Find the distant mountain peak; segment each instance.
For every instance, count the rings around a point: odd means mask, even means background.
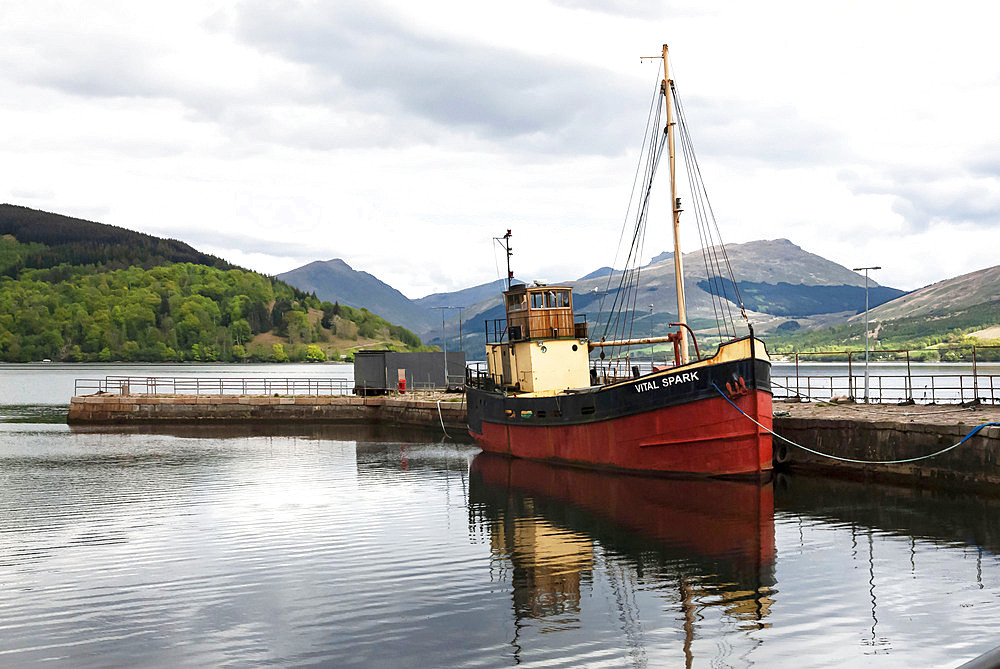
[[[617,272],[613,268],[605,266],[578,278],[577,281],[581,281],[598,278],[610,275]]]
[[[316,261],[292,270],[279,274],[277,278],[308,293],[315,293],[320,299],[347,305],[356,308],[366,308],[371,312],[380,316],[389,316],[394,322],[419,333],[428,330],[434,323],[434,312],[412,302],[399,291],[368,272],[356,270],[340,257],[324,261]]]

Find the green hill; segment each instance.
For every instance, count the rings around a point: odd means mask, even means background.
[[[175,240],[165,240],[116,227],[0,204],[0,361],[19,362],[45,359],[75,361],[242,361],[324,360],[365,347],[422,348],[416,335],[365,310],[322,301],[271,277],[239,268]]]
[[[14,255],[9,248],[4,257],[0,258],[0,273],[15,277],[22,268],[47,268],[62,264],[77,265],[91,265],[103,269],[118,269],[133,266],[148,268],[174,262],[186,262],[224,269],[233,268],[231,264],[217,257],[202,253],[182,242],[166,239],[113,226],[8,204],[0,204],[0,236],[11,236],[24,246]]]
[[[1000,342],[983,338],[983,332],[989,332],[1000,324],[1000,266],[994,266],[938,282],[898,297],[873,308],[869,312],[869,343],[873,350],[884,351],[897,349],[914,351],[910,359],[935,360],[971,359],[972,345],[978,346],[977,360],[1000,359],[1000,349],[989,348]],[[851,317],[846,324],[811,331],[799,330],[794,327],[795,321],[786,321],[774,331],[765,335],[769,351],[778,354],[850,349],[864,350],[864,313]]]

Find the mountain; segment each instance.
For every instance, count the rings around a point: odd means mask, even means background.
[[[605,266],[591,272],[577,279],[577,281],[581,281],[589,279],[593,279],[607,276],[616,273],[621,273],[613,268]]]
[[[864,276],[834,262],[804,250],[787,239],[761,240],[738,244],[726,244],[726,251],[737,279],[741,281],[775,284],[782,282],[805,285],[835,285],[864,286]],[[700,251],[684,254],[685,270],[694,263],[699,268],[692,271],[704,275]],[[869,287],[879,285],[869,279]]]
[[[426,308],[433,308],[446,306],[468,308],[477,303],[499,294],[506,289],[506,282],[496,280],[454,292],[436,293],[414,300],[414,303]],[[512,285],[519,285],[525,283],[517,278],[512,279]]]
[[[314,293],[321,299],[358,308],[362,307],[391,321],[416,332],[426,332],[433,329],[435,323],[440,324],[440,315],[430,308],[416,303],[397,290],[367,272],[355,270],[340,258],[326,261],[317,261],[278,275],[278,279],[307,293]]]
[[[864,277],[836,263],[806,251],[784,238],[725,246],[743,299],[759,333],[782,327],[807,329],[842,323],[865,307]],[[441,316],[434,307],[463,307],[463,345],[470,356],[482,355],[483,323],[504,316],[497,282],[491,282],[456,291],[437,293],[412,301],[370,274],[352,269],[342,260],[314,263],[280,275],[280,279],[324,299],[351,305],[363,304],[381,316],[410,328],[434,344],[440,345]],[[664,330],[676,316],[673,253],[667,252],[654,256],[654,261],[641,269],[641,288],[631,303],[637,317],[636,327],[643,332]],[[587,315],[593,329],[606,318],[619,288],[621,272],[604,266],[574,281],[558,282],[572,287],[577,311]],[[716,310],[709,289],[712,285],[704,265],[704,257],[718,249],[699,250],[683,255],[689,323],[697,330],[714,330]],[[869,282],[870,304],[877,305],[902,295],[903,291]],[[456,335],[456,343],[449,342],[449,349],[457,344],[457,326],[447,325],[449,339]],[[445,319],[452,325],[457,314],[448,314]],[[733,284],[723,282],[733,295]]]
[[[669,252],[662,252],[651,259],[649,264],[651,265],[668,260],[672,260],[675,254],[671,251]]]
[[[997,322],[1000,322],[1000,265],[934,283],[869,310],[869,320],[890,320],[904,317],[948,315],[985,305],[997,308]]]
[[[971,360],[973,344],[1000,338],[1000,265],[935,283],[892,300],[869,310],[869,342],[873,350],[907,350],[910,361]],[[777,336],[768,339],[768,350],[778,353],[839,350],[847,348],[860,349],[865,346],[864,314],[851,315],[847,322],[830,322],[827,327],[803,331],[776,332]],[[977,353],[980,361],[1000,359],[1000,350],[987,347]]]
[[[838,264],[804,250],[785,238],[727,245],[726,250],[751,320],[760,334],[780,328],[805,330],[839,324],[865,308],[864,277]],[[640,290],[629,303],[634,316],[633,334],[663,333],[676,318],[673,253],[666,252],[654,257],[662,259],[640,268]],[[602,267],[575,281],[558,282],[572,287],[577,314],[585,314],[590,324],[592,337],[605,335],[604,328],[621,282],[621,272]],[[716,309],[713,302],[703,256],[717,249],[699,250],[684,255],[685,285],[689,323],[699,334],[699,338],[712,336],[716,329]],[[468,356],[481,356],[484,339],[483,322],[505,317],[499,295],[495,294],[465,310],[463,343]],[[869,282],[870,304],[877,304],[902,295],[903,291]],[[425,338],[428,344],[440,345],[438,331],[431,331]],[[457,328],[449,327],[449,347],[457,346]],[[738,318],[737,305],[728,302],[728,310]],[[732,284],[727,282],[728,294],[733,295]]]
[[[727,245],[726,251],[746,307],[755,314],[752,320],[764,329],[775,327],[788,318],[802,319],[804,326],[827,321],[829,314],[841,314],[835,319],[841,321],[864,308],[864,277],[838,264],[802,249],[785,238]],[[648,313],[650,305],[654,314],[676,314],[673,254],[663,253],[653,259],[663,258],[644,267],[640,270],[641,288],[634,302],[637,313]],[[712,285],[704,260],[706,253],[722,257],[715,248],[704,251],[700,249],[684,255],[685,287],[689,319],[715,319],[715,308],[709,290]],[[580,308],[600,308],[598,298],[606,294],[613,296],[618,288],[620,273],[613,277],[590,275],[571,283]],[[870,304],[879,304],[902,295],[904,291],[869,282]],[[733,296],[733,284],[727,280],[722,283]],[[605,309],[611,300],[605,298]]]

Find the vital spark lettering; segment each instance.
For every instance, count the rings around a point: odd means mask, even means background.
[[[693,371],[675,375],[662,377],[659,384],[653,380],[633,384],[637,392],[643,392],[655,389],[661,387],[668,387],[675,384],[688,382],[698,380],[698,371]]]

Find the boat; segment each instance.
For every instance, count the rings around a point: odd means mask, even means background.
[[[641,193],[626,269],[607,276],[619,278],[610,315],[602,337],[590,336],[587,318],[574,312],[574,296],[570,285],[512,284],[510,231],[497,239],[507,251],[507,289],[502,292],[505,318],[486,323],[486,370],[469,370],[466,381],[468,429],[483,451],[515,457],[615,470],[718,476],[768,476],[772,468],[770,360],[763,342],[757,338],[738,293],[738,287],[718,232],[694,156],[682,106],[668,68],[667,45],[662,46],[663,80],[657,82],[665,104],[657,106],[646,154],[648,186]],[[668,155],[674,246],[673,260],[677,301],[677,330],[658,336],[631,338],[638,282],[642,270],[639,260],[652,181],[663,154]],[[727,322],[712,356],[701,357],[694,330],[687,323],[679,229],[681,209],[675,172],[675,124],[679,129],[689,179],[703,255],[720,276],[709,280],[715,313],[729,311],[733,327]],[[629,351],[653,344],[673,343],[673,364],[655,365],[643,374]],[[745,322],[747,334],[739,335],[731,313],[735,306]]]

